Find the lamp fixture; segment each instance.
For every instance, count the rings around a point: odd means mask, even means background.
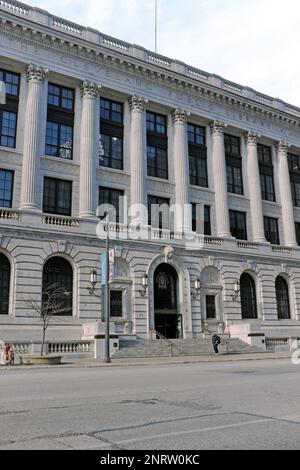
[[[240,282],[241,281],[237,280],[234,285],[234,294],[232,296],[232,300],[236,300],[240,292]]]
[[[194,283],[194,289],[191,294],[193,299],[194,300],[198,300],[196,299],[200,297],[201,282],[199,277],[196,277]]]
[[[142,288],[139,292],[141,296],[142,297],[146,297],[148,288],[148,275],[146,273],[143,275],[142,284]]]
[[[97,272],[96,270],[92,270],[90,273],[90,286],[88,288],[90,296],[91,294],[92,296],[95,292],[95,290],[97,283]]]

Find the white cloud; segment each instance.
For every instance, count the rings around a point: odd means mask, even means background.
[[[300,67],[298,52],[300,41],[300,0],[223,0],[159,0],[159,52],[213,73],[219,74],[228,79],[254,88],[267,94],[281,98],[294,104],[300,106],[300,89],[299,85]],[[28,3],[45,9],[51,9],[52,13],[78,23],[95,28],[109,35],[153,49],[154,43],[154,0],[56,0],[52,0],[49,7],[49,0],[29,0]]]

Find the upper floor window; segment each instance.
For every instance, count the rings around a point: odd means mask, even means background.
[[[104,187],[100,187],[99,190],[99,205],[108,205],[112,206],[115,210],[116,220],[111,220],[111,222],[115,222],[117,223],[121,222],[122,197],[123,198],[124,196],[124,192],[125,191],[116,189]]]
[[[201,204],[197,205],[196,203],[192,203],[192,231],[195,232],[200,233],[204,231],[204,235],[210,236],[211,234],[211,207],[206,205],[202,206]],[[199,219],[201,223],[203,224],[199,224]],[[203,225],[203,227],[201,230],[201,225]]]
[[[123,122],[123,105],[120,103],[106,99],[101,99],[100,102],[100,118],[107,121],[111,121],[113,123],[122,124]]]
[[[207,155],[206,140],[205,128],[189,124],[188,125],[188,144],[189,158],[190,180],[190,184],[203,187],[208,187]]]
[[[45,154],[51,156],[71,160],[73,157],[73,138],[74,116],[74,90],[53,84],[49,84],[48,89],[48,110],[47,115],[46,138]]]
[[[269,217],[264,217],[265,236],[267,241],[274,245],[279,245],[280,243],[279,236],[278,223],[278,219]]]
[[[5,98],[4,103],[0,103],[0,145],[5,147],[12,148],[16,148],[17,117],[18,113],[19,98],[20,76],[17,74],[1,69],[0,70],[0,81],[3,81],[5,84]]]
[[[48,104],[61,109],[66,110],[73,111],[74,107],[74,90],[66,88],[52,84],[49,84],[48,89]]]
[[[166,117],[162,115],[153,113],[151,112],[147,112],[146,116],[147,124],[147,131],[163,135],[166,135]]]
[[[167,150],[162,148],[157,147],[148,145],[147,148],[147,170],[148,176],[151,176],[163,179],[168,179],[168,163]]]
[[[169,211],[170,201],[169,199],[155,196],[148,196],[148,224],[154,228],[165,229],[170,229],[170,216]]]
[[[73,182],[54,178],[46,177],[45,176],[44,181],[43,208],[43,212],[47,213],[67,216],[71,216],[72,206],[72,183]]]
[[[300,222],[295,222],[296,236],[297,243],[300,247]]]
[[[226,158],[227,180],[228,192],[243,195],[244,193],[243,187],[242,166],[242,161],[240,149],[240,138],[231,135],[225,134],[224,136],[225,152]]]
[[[0,207],[5,208],[11,208],[12,206],[13,191],[14,173],[13,171],[6,170],[0,169]]]
[[[194,124],[188,124],[187,126],[188,136],[188,140],[189,144],[202,145],[206,146],[206,132],[205,127],[193,125]]]
[[[246,213],[237,211],[230,210],[229,212],[230,218],[230,229],[232,236],[239,240],[247,240],[247,228],[246,217]]]
[[[275,194],[274,180],[272,159],[272,155],[271,148],[264,145],[258,144],[257,147],[259,165],[262,196],[263,200],[274,202],[276,201]]]
[[[102,150],[99,165],[105,167],[114,169],[123,170],[123,141],[124,137],[123,116],[123,105],[120,103],[105,99],[101,99],[100,104],[100,139]]]
[[[291,187],[292,193],[293,203],[295,207],[300,207],[300,157],[297,155],[288,153],[288,161],[290,173]]]

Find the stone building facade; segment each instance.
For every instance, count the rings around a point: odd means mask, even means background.
[[[111,286],[111,321],[113,332],[147,338],[153,329],[168,337],[195,338],[212,331],[224,332],[259,345],[300,337],[300,109],[217,76],[72,23],[39,9],[9,0],[0,4],[0,78],[2,82],[0,112],[0,335],[4,340],[26,342],[40,340],[40,327],[27,299],[40,303],[45,285],[54,281],[65,290],[64,313],[56,318],[48,333],[50,341],[81,341],[102,328],[103,300],[100,282],[101,271],[100,258],[105,249],[105,240],[97,235],[97,205],[110,202],[117,207],[117,221],[109,225],[116,259],[114,280]],[[193,212],[187,209],[176,220],[176,229],[163,228],[143,211],[131,213],[128,220],[118,213],[119,196],[126,196],[128,206],[162,204],[183,208],[193,204]],[[146,227],[147,239],[130,236],[132,226]],[[194,232],[194,243],[191,247],[177,234]],[[197,216],[204,221],[204,235],[197,234]],[[91,289],[91,276],[94,271],[98,274],[95,290]]]

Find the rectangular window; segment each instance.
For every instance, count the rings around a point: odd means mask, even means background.
[[[99,190],[99,205],[104,205],[106,204],[114,207],[116,214],[116,221],[114,222],[118,223],[121,222],[120,215],[121,217],[121,211],[122,205],[121,207],[122,198],[120,201],[120,198],[124,197],[124,191],[105,187],[100,187]],[[112,223],[115,220],[111,220]]]
[[[300,158],[298,155],[292,154],[288,154],[288,162],[290,173],[291,188],[292,192],[293,203],[295,207],[300,207]]]
[[[230,228],[232,236],[239,240],[247,240],[247,230],[246,217],[246,213],[237,211],[230,210],[229,212],[230,216]]]
[[[123,114],[123,104],[106,99],[100,99],[100,138],[101,152],[99,165],[105,167],[114,169],[123,170],[123,141],[124,137]]]
[[[206,298],[206,315],[207,319],[216,319],[216,298],[215,296],[207,295]]]
[[[170,200],[166,198],[164,198],[153,196],[148,196],[148,222],[149,226],[153,226],[154,228],[165,229],[170,229],[170,216],[169,212]]]
[[[240,138],[232,135],[224,134],[225,153],[226,157],[227,179],[228,192],[231,193],[243,195],[244,193],[243,188],[242,165],[242,160],[240,150]]]
[[[45,153],[46,155],[70,160],[73,158],[73,138],[74,116],[74,90],[56,85],[52,84],[48,84],[48,108],[46,132],[46,140]]]
[[[189,124],[187,125],[188,137],[188,142],[189,144],[202,145],[206,146],[206,132],[205,127],[196,126],[196,125]]]
[[[274,245],[278,245],[280,244],[278,226],[278,219],[275,218],[265,217],[264,218],[265,233],[266,239],[267,241]]]
[[[5,170],[0,169],[0,207],[5,208],[12,208],[13,189],[14,177],[14,173],[13,171]]]
[[[147,132],[152,132],[157,134],[166,135],[166,117],[162,115],[156,114],[151,112],[147,112],[146,114],[147,128]]]
[[[291,185],[292,193],[293,203],[295,207],[300,207],[300,182],[292,181],[291,180]]]
[[[71,216],[72,206],[72,182],[53,178],[45,177],[44,180],[43,210],[45,213],[61,215],[67,216]]]
[[[17,119],[18,113],[19,97],[20,75],[1,69],[0,69],[0,81],[3,81],[5,84],[5,99],[4,103],[0,103],[0,145],[4,147],[15,148],[16,146]]]
[[[206,140],[205,128],[189,124],[188,123],[188,145],[189,157],[190,179],[190,184],[203,187],[208,187],[207,155]]]
[[[259,165],[262,196],[262,199],[267,201],[276,202],[275,192],[273,171],[272,156],[271,148],[262,144],[258,144],[257,149]]]
[[[197,205],[196,203],[192,203],[192,228],[193,232],[195,232],[199,233],[199,230],[197,230],[198,223],[196,223],[200,220],[198,219],[203,217],[203,205]],[[204,208],[204,235],[211,236],[211,210],[210,206],[205,205]]]
[[[122,294],[122,291],[118,291],[112,290],[110,292],[110,317],[115,318],[121,318],[123,315]]]
[[[300,247],[300,222],[295,222],[296,236],[297,242]]]
[[[163,179],[168,179],[168,160],[167,151],[161,148],[147,145],[147,162],[148,176],[151,176]]]

